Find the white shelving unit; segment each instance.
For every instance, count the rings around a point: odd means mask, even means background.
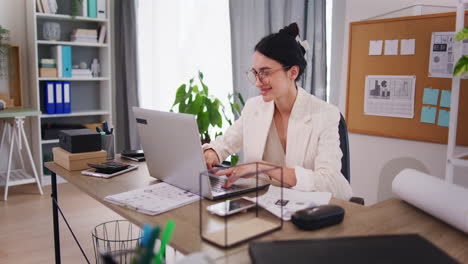
[[[455,150],[456,146],[459,100],[460,88],[460,76],[452,78],[451,100],[450,117],[448,136],[447,154],[446,171],[446,180],[451,183],[453,183],[454,169],[456,167],[468,167],[468,153],[456,154]],[[458,32],[465,27],[464,20],[465,16],[465,12],[468,8],[468,0],[458,0],[458,3],[456,15],[456,25],[455,32]],[[462,41],[454,41],[454,57],[456,62],[461,57],[463,48]]]
[[[41,128],[47,124],[66,124],[75,125],[87,123],[99,123],[106,120],[112,128],[115,124],[112,115],[113,102],[112,75],[111,36],[112,28],[110,16],[110,0],[106,0],[107,18],[94,18],[79,16],[71,17],[71,0],[57,0],[58,8],[57,14],[40,13],[36,11],[36,0],[27,0],[27,8],[28,53],[30,69],[30,84],[27,93],[30,98],[31,107],[43,113],[31,120],[32,138],[31,142],[33,154],[42,184],[48,184],[50,180],[47,174],[43,172],[43,163],[52,157],[51,148],[58,146],[58,138],[44,138]],[[80,77],[62,78],[58,77],[48,78],[39,76],[39,62],[41,58],[51,58],[52,48],[57,45],[72,46],[72,64],[75,65],[85,61],[89,66],[94,58],[98,59],[101,66],[101,72],[100,77]],[[71,81],[71,106],[72,112],[67,114],[46,114],[44,110],[43,95],[43,89],[45,81]],[[70,37],[72,30],[77,28],[98,29],[100,25],[106,25],[106,43],[93,43],[71,42]],[[55,22],[60,24],[61,32],[60,41],[53,41],[45,40],[42,36],[42,25],[46,22]]]

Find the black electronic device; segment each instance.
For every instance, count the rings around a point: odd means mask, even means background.
[[[309,230],[313,230],[332,225],[339,224],[343,220],[345,212],[343,208],[336,205],[321,205],[300,210],[294,213],[291,218],[292,223],[298,227],[302,229]]]
[[[61,148],[71,153],[81,153],[86,152],[101,151],[101,135],[95,131],[88,129],[73,129],[71,130],[63,130],[59,132],[59,144]]]
[[[249,245],[249,254],[253,263],[257,264],[296,263],[294,264],[325,263],[329,264],[340,263],[412,263],[456,263],[458,262],[427,240],[420,236],[415,234],[406,234],[404,235],[386,235],[351,237],[325,238],[319,239],[295,240],[260,242],[254,242]]]
[[[121,153],[121,158],[123,159],[130,160],[134,161],[141,162],[146,160],[144,156],[126,156],[122,154]]]
[[[94,164],[88,163],[88,167],[89,166],[95,169],[97,173],[102,173],[111,174],[127,169],[130,165],[130,164],[112,161],[107,161],[109,162],[98,163],[100,164]]]
[[[123,150],[121,154],[122,155],[128,157],[144,157],[144,153],[143,150]]]

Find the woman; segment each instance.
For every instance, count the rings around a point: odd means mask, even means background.
[[[339,145],[338,123],[341,117],[337,108],[309,94],[302,87],[297,87],[296,82],[304,72],[307,64],[304,58],[305,50],[297,40],[299,33],[298,25],[294,23],[276,33],[266,36],[256,45],[253,57],[253,67],[247,74],[252,83],[260,90],[261,96],[249,99],[244,107],[241,117],[220,137],[213,142],[203,146],[206,164],[209,169],[232,154],[243,149],[246,162],[252,162],[259,161],[283,167],[283,183],[299,190],[306,191],[327,191],[332,193],[335,198],[348,200],[353,194],[350,185],[340,173],[342,155]],[[255,163],[250,166],[242,166],[219,171],[217,175],[227,175],[229,179],[225,186],[229,187],[239,175],[255,171]],[[281,177],[279,170],[267,173],[273,179],[280,181]]]

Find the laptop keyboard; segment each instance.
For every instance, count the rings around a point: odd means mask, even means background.
[[[242,189],[239,186],[233,185],[231,187],[227,188],[223,188],[222,185],[226,182],[225,180],[213,177],[210,177],[210,181],[212,189],[215,192],[219,192],[234,191]]]

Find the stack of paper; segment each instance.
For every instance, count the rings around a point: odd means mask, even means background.
[[[328,204],[331,198],[331,192],[305,192],[287,188],[283,188],[283,193],[281,196],[281,187],[270,185],[269,190],[263,195],[258,197],[258,204],[278,217],[281,217],[281,205],[283,208],[283,220],[288,221],[290,220],[293,213],[299,210],[314,206]],[[255,202],[257,198],[242,197]]]
[[[129,208],[148,215],[155,215],[192,203],[197,201],[201,198],[194,194],[163,182],[138,189],[105,197],[105,200],[112,203]]]
[[[80,77],[93,78],[92,73],[90,69],[72,69],[72,76],[75,77]]]
[[[71,35],[71,41],[76,42],[96,43],[97,43],[97,30],[95,29],[74,29]]]

